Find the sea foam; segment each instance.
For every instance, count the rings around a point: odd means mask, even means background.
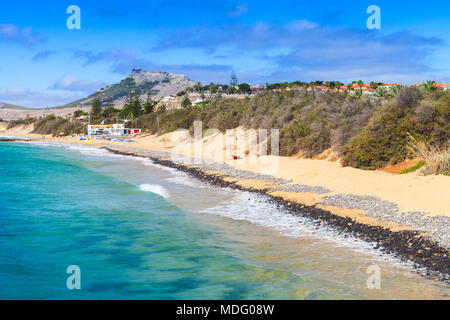
[[[164,198],[169,198],[170,196],[169,192],[165,188],[160,185],[148,184],[143,184],[139,186],[142,191],[150,192],[161,196]]]

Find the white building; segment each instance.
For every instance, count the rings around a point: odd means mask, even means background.
[[[97,135],[119,136],[125,136],[127,135],[141,133],[142,129],[134,129],[126,128],[124,124],[111,124],[107,125],[88,125],[87,132],[88,130],[88,136]]]

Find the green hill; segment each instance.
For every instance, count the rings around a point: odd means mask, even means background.
[[[143,100],[149,94],[155,99],[175,94],[183,90],[187,87],[195,85],[195,82],[182,75],[178,75],[167,72],[149,72],[139,69],[133,69],[131,74],[126,77],[118,83],[106,86],[107,87],[101,89],[85,98],[78,100],[57,108],[63,108],[90,105],[92,100],[95,95],[99,95],[104,104],[111,104],[120,107],[129,92],[138,89],[140,90]]]

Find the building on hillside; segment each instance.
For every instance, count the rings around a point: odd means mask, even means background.
[[[256,86],[251,86],[251,89],[252,93],[260,92],[265,90],[265,86],[263,85],[254,85]]]
[[[395,83],[391,84],[384,84],[379,87],[385,87],[383,88],[390,89],[391,87],[398,86],[399,86],[399,84]]]
[[[370,88],[363,88],[362,90],[363,94],[368,95],[373,95],[374,93],[374,89]]]
[[[181,105],[182,97],[178,97],[166,96],[160,100],[156,106],[156,110],[157,108],[158,110],[163,106],[165,106],[166,109],[180,109],[181,107]]]
[[[143,131],[140,129],[134,129],[126,128],[124,124],[111,124],[107,125],[88,125],[87,132],[88,130],[88,136],[115,136],[113,137],[122,136],[126,136],[128,135],[141,133]]]
[[[331,88],[327,86],[314,86],[314,89],[318,89],[324,91],[328,90]]]
[[[198,98],[192,102],[194,105],[197,105],[204,102],[205,101],[200,98]]]
[[[450,84],[437,83],[433,83],[433,86],[436,87],[441,88],[445,91],[449,90],[450,86]],[[419,83],[415,83],[412,85],[416,86],[420,86],[424,85],[424,82],[417,82]]]
[[[361,85],[357,82],[355,82],[351,84],[351,88],[354,89],[369,89],[372,87],[368,84],[362,83]],[[347,88],[347,86],[343,86],[346,88]]]
[[[449,90],[450,86],[450,84],[435,83],[434,86],[441,88],[443,88],[444,92],[445,91]]]

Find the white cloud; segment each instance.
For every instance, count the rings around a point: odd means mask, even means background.
[[[79,79],[72,75],[66,75],[56,81],[52,88],[53,89],[68,91],[84,92],[88,93],[92,93],[105,86],[106,83],[99,81],[95,81]]]
[[[233,9],[235,10],[230,11],[229,14],[230,16],[235,17],[242,15],[248,12],[248,6],[244,4],[239,4]]]
[[[41,35],[35,33],[32,28],[21,28],[13,24],[0,24],[0,40],[2,40],[10,42],[14,42],[27,45],[33,45],[39,42],[43,39]]]
[[[82,96],[72,93],[39,92],[18,86],[0,86],[0,98],[1,102],[22,106],[26,107],[37,108],[41,108],[59,106],[69,103],[76,100],[80,99]]]

